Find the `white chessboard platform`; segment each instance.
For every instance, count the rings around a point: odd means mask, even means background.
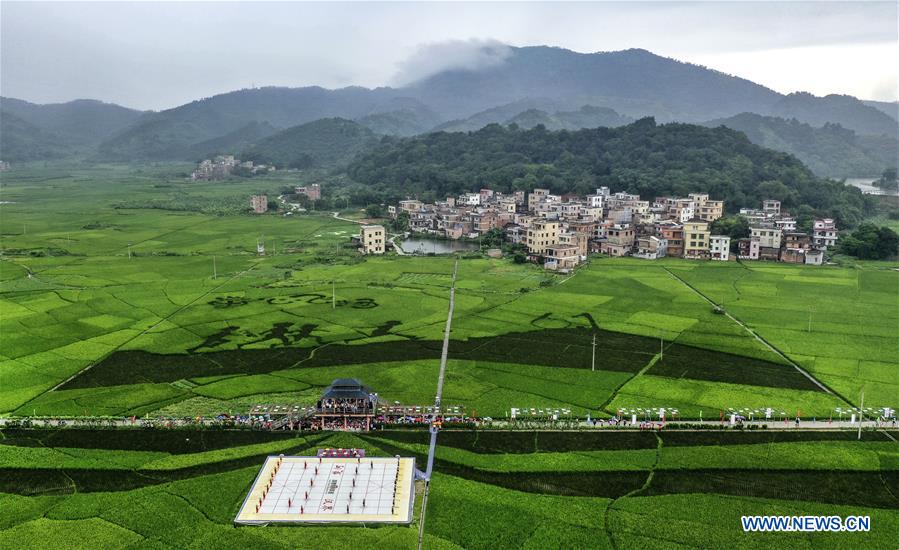
[[[415,458],[388,458],[380,457],[358,458],[323,458],[307,456],[269,456],[262,467],[234,521],[240,524],[293,523],[411,523],[413,510]]]

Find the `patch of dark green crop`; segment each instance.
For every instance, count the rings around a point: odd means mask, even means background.
[[[158,354],[136,350],[117,351],[64,384],[60,389],[70,389],[146,383],[174,382],[180,379],[231,374],[257,374],[292,368],[308,368],[377,362],[414,361],[439,358],[443,341],[405,339],[396,341],[361,344],[335,344],[319,347],[275,347],[264,349],[241,349],[178,354]],[[566,368],[590,368],[592,329],[569,328],[513,333],[492,337],[481,337],[452,341],[449,346],[451,358],[473,360],[527,364]],[[607,331],[597,330],[597,369],[636,372],[647,363],[655,352],[656,340],[644,337]],[[216,334],[210,341],[219,343],[229,335]]]
[[[650,485],[640,496],[694,493],[731,495],[735,496],[817,502],[881,508],[899,508],[899,500],[895,495],[897,472],[869,472],[834,470],[827,471],[787,470],[713,470],[657,470]]]
[[[501,431],[483,430],[475,431],[449,430],[440,432],[437,443],[441,446],[461,449],[481,454],[524,454],[538,452],[564,452],[577,451],[655,449],[658,444],[654,434],[649,432],[621,431],[564,432],[550,431]],[[429,435],[426,431],[401,430],[389,431],[373,432],[376,437],[393,441],[408,443],[427,444]]]
[[[208,463],[172,470],[131,470],[66,468],[62,469],[44,468],[0,468],[0,493],[11,493],[25,495],[56,494],[69,494],[77,492],[104,492],[123,491],[185,479],[220,473],[253,466],[260,467],[263,461],[270,453],[261,453],[255,455],[223,461]],[[296,447],[285,450],[284,454],[300,452],[314,445],[324,437],[308,438]]]
[[[665,350],[664,358],[656,362],[649,370],[650,374],[672,378],[682,378],[729,383],[813,391],[824,391],[792,366],[718,351],[709,350],[678,344],[672,344]]]
[[[640,488],[644,483],[648,474],[644,471],[578,472],[489,472],[448,462],[438,461],[434,468],[441,473],[517,491],[532,493],[566,496],[617,498]]]
[[[649,472],[644,471],[580,472],[491,472],[435,458],[434,469],[441,473],[508,489],[532,493],[572,496],[587,496],[616,498],[642,487]],[[412,452],[386,443],[382,440],[375,441],[367,436],[360,437],[390,455],[414,456],[420,470],[426,463],[427,457],[425,453]],[[451,432],[443,432],[438,437],[438,446],[443,444],[443,436]]]
[[[780,431],[758,430],[746,431],[738,430],[720,431],[662,431],[660,435],[666,447],[691,446],[722,446],[733,445],[823,441],[854,441],[858,438],[856,431],[829,431],[807,430]],[[880,432],[864,432],[864,441],[891,441],[886,435]]]
[[[301,432],[240,430],[168,430],[146,429],[99,429],[62,428],[60,429],[6,429],[1,431],[5,438],[0,440],[0,444],[19,446],[36,446],[62,448],[87,448],[117,450],[166,452],[173,454],[186,454],[302,437],[307,435]]]

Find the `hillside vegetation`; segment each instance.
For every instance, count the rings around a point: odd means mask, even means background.
[[[729,211],[757,206],[763,198],[776,198],[801,215],[816,213],[836,216],[842,225],[856,224],[870,207],[860,192],[841,183],[818,178],[795,157],[753,145],[743,134],[724,127],[710,128],[686,124],[658,124],[648,117],[625,127],[553,132],[539,126],[529,130],[491,125],[472,133],[436,133],[407,139],[384,139],[378,147],[356,159],[348,168],[350,176],[361,183],[380,186],[383,191],[434,198],[485,187],[505,191],[546,186],[555,192],[591,193],[597,186],[606,185],[614,191],[629,191],[646,198],[702,191],[724,200]]]
[[[707,122],[707,126],[725,126],[743,132],[753,143],[768,148],[793,154],[819,176],[839,178],[873,176],[879,174],[887,167],[896,165],[899,142],[892,136],[859,136],[854,132],[837,124],[826,123],[821,127],[815,127],[797,120],[763,116],[751,113],[743,113],[736,116]]]
[[[272,164],[281,167],[305,169],[310,168],[329,167],[345,164],[356,154],[364,149],[374,146],[377,139],[371,130],[355,122],[339,118],[332,118],[319,120],[289,128],[259,141],[257,145],[242,152],[241,158],[259,163]]]

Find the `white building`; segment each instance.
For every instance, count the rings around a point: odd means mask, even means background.
[[[361,243],[360,252],[367,254],[384,254],[386,243],[386,232],[384,227],[380,225],[365,225],[361,227],[360,239]]]
[[[751,238],[759,240],[760,247],[767,248],[772,248],[779,249],[782,241],[782,230],[775,228],[777,227],[757,226],[750,227]]]
[[[815,219],[813,229],[813,243],[816,245],[825,249],[834,246],[838,239],[838,231],[833,219],[826,218],[824,219]]]
[[[722,235],[710,235],[710,257],[712,260],[727,261],[729,260],[730,246],[730,237]]]

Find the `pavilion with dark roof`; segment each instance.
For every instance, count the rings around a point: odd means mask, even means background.
[[[316,418],[320,420],[322,429],[341,421],[344,429],[354,427],[370,429],[378,402],[378,396],[372,389],[362,384],[359,380],[351,378],[336,379],[326,388],[317,404]]]

